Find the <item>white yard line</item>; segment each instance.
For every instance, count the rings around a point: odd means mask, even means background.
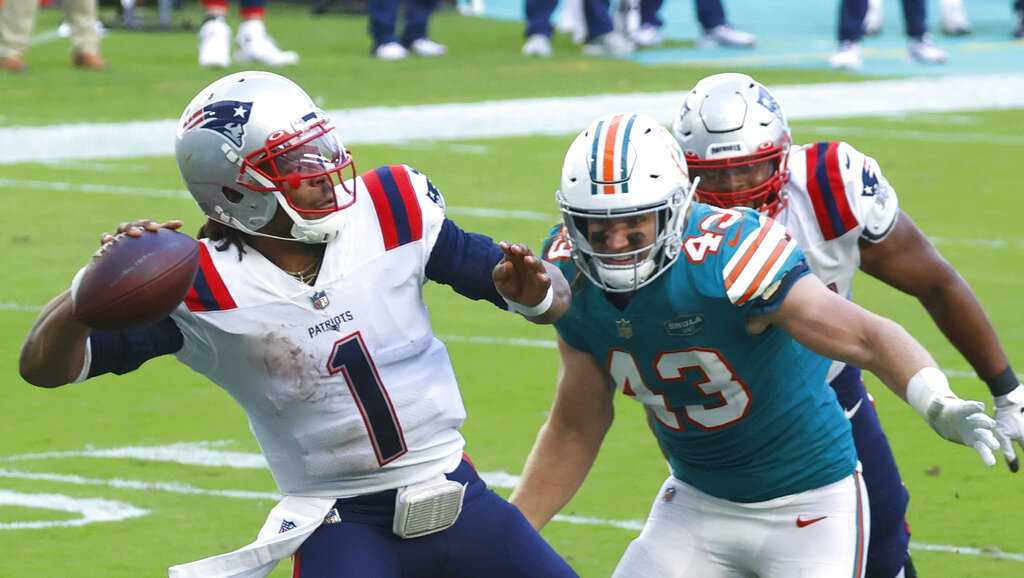
[[[162,446],[132,446],[117,448],[86,448],[82,450],[24,454],[0,458],[0,462],[12,462],[82,457],[137,460],[241,469],[266,469],[266,462],[261,454],[224,450],[233,443],[225,440],[180,443]],[[13,505],[30,508],[58,509],[82,513],[83,518],[67,521],[51,521],[0,523],[0,530],[82,525],[98,521],[112,521],[145,515],[150,512],[121,502],[96,499],[71,498],[57,494],[27,494],[0,489],[0,505]],[[186,495],[208,496],[263,501],[277,501],[281,496],[275,492],[217,489],[206,489],[179,482],[153,482],[115,478],[101,479],[60,473],[32,472],[0,468],[0,479],[23,480],[151,492],[155,491]],[[1024,562],[1024,553],[1010,553],[989,549],[913,542],[910,547],[915,550],[932,551]],[[611,527],[637,532],[643,528],[644,520],[619,520],[577,515],[557,515],[555,521],[569,524]],[[502,471],[479,473],[491,487],[510,489],[519,484],[520,476]]]
[[[23,493],[0,489],[0,505],[63,511],[79,514],[81,517],[69,520],[57,520],[0,522],[0,530],[18,530],[63,527],[78,527],[97,522],[114,522],[147,515],[149,511],[121,502],[105,499],[72,497],[60,494]]]
[[[651,115],[668,125],[681,103],[682,89],[678,92],[610,94],[575,97],[521,99],[467,103],[351,109],[330,111],[346,144],[393,144],[419,140],[457,140],[542,135],[565,135],[577,132],[598,116],[616,110],[630,110]],[[1024,108],[1024,75],[1001,74],[958,77],[918,78],[850,83],[780,86],[773,90],[792,120],[919,113]],[[97,158],[122,158],[173,154],[176,120],[112,123],[88,123],[33,127],[0,127],[0,164],[46,160]]]
[[[494,345],[524,347],[546,349],[557,349],[555,340],[488,336],[473,336],[441,334],[436,337],[446,343],[464,343],[493,346]],[[41,306],[21,305],[23,304],[0,302],[0,311],[9,311],[34,313],[41,310]],[[942,369],[944,373],[951,378],[977,379],[976,375],[972,370],[952,369]],[[63,454],[55,453],[39,454],[44,457],[64,457]],[[1024,383],[1024,374],[1018,378]],[[92,457],[105,457],[97,455]]]

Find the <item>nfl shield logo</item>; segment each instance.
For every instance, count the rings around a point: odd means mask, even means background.
[[[319,310],[322,310],[328,307],[330,303],[325,291],[317,291],[312,294],[310,298],[312,303],[313,307]]]
[[[621,319],[616,322],[619,336],[625,339],[629,339],[633,336],[633,332],[630,320],[625,319]]]

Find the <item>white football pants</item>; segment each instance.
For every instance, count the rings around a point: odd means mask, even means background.
[[[867,494],[859,471],[835,483],[813,490],[756,503],[739,503],[712,497],[670,476],[663,485],[640,536],[630,543],[612,578],[846,578],[863,576],[869,535],[869,507]]]

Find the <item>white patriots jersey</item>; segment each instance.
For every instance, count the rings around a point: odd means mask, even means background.
[[[897,194],[882,174],[877,162],[844,142],[824,142],[792,147],[788,161],[789,180],[782,192],[788,197],[785,207],[775,218],[786,226],[803,251],[810,268],[830,289],[849,299],[852,295],[852,280],[860,264],[859,240],[875,243],[884,240],[895,226],[899,213]],[[828,380],[833,379],[846,364],[835,362],[829,371]]]
[[[425,176],[401,164],[367,172],[356,179],[357,202],[344,210],[347,218],[338,238],[327,244],[318,278],[312,287],[296,280],[249,247],[240,261],[236,249],[218,252],[207,239],[200,242],[200,269],[194,287],[172,317],[184,335],[184,346],[176,357],[226,390],[243,407],[280,490],[287,495],[340,498],[382,491],[420,482],[453,470],[461,460],[464,441],[458,430],[466,416],[447,349],[434,335],[422,295],[426,265],[444,220],[443,200]]]

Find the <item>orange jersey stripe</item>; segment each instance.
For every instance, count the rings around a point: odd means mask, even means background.
[[[753,295],[776,262],[781,254],[783,253],[790,241],[789,237],[785,237],[780,239],[767,261],[757,274],[746,292],[736,304],[741,305],[747,302]]]
[[[740,260],[725,280],[725,289],[728,290],[740,275],[747,264],[752,258],[757,251],[762,241],[767,235],[772,227],[773,221],[770,219],[766,219],[764,224],[761,228],[756,239],[751,244]]]

